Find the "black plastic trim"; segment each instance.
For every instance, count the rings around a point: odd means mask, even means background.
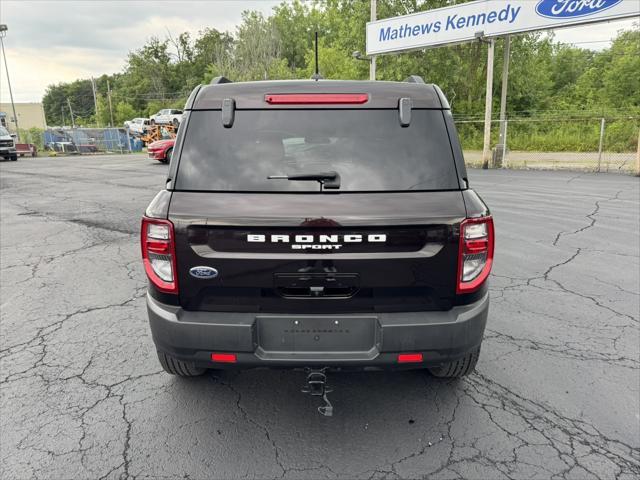
[[[446,128],[451,146],[459,182],[460,189],[465,190],[469,188],[468,176],[463,152],[453,117],[450,110],[442,110]]]
[[[187,111],[187,110],[191,110],[195,100],[202,86],[203,85],[197,85],[192,91],[185,104],[184,110]]]

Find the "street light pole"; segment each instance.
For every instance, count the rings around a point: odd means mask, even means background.
[[[18,142],[20,139],[19,128],[18,123],[18,119],[13,98],[11,86],[10,82],[9,73],[6,55],[4,48],[4,44],[3,40],[6,35],[8,28],[6,24],[0,24],[0,43],[4,60],[6,72],[8,86],[13,113],[14,121],[16,128],[16,133]]]

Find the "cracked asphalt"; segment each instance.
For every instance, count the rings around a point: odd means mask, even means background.
[[[564,172],[470,171],[470,182],[491,207],[495,217],[497,240],[490,316],[477,372],[461,381],[440,381],[422,372],[332,374],[334,418],[323,418],[315,411],[320,402],[299,392],[304,374],[290,371],[249,371],[182,380],[161,372],[152,344],[144,306],[145,278],[139,257],[138,228],[143,209],[162,186],[167,167],[140,155],[26,159],[0,163],[0,314],[0,475],[1,479],[44,478],[60,479],[111,478],[364,478],[497,479],[508,478],[573,479],[637,479],[640,474],[640,326],[640,181],[635,177]]]

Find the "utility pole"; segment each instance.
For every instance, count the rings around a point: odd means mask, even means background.
[[[107,78],[108,103],[109,104],[110,116],[110,126],[113,127],[114,123],[113,116],[112,103],[111,96],[111,92],[109,80]]]
[[[98,107],[96,91],[95,81],[93,77],[91,77],[92,92],[93,94],[95,113],[96,124],[99,128],[100,125],[98,113]]]
[[[509,71],[510,55],[510,37],[508,34],[504,39],[504,52],[503,63],[500,110],[500,127],[499,140],[497,150],[501,154],[496,156],[496,165],[493,166],[499,168],[505,164],[505,157],[507,145],[506,133],[507,129],[506,120],[506,109]]]
[[[0,44],[2,48],[2,55],[4,59],[8,88],[10,95],[15,126],[16,128],[16,138],[19,143],[20,139],[19,128],[18,121],[18,117],[16,112],[15,107],[10,80],[7,59],[6,54],[4,48],[4,42],[3,40],[6,35],[8,28],[6,24],[0,24]]]
[[[488,169],[491,157],[491,147],[490,149],[491,131],[492,103],[493,71],[495,41],[492,37],[488,42],[487,73],[486,85],[484,130],[483,157],[482,169]]]
[[[64,127],[65,125],[64,107],[64,105],[61,105],[61,109],[62,125],[60,126]]]
[[[76,128],[75,121],[74,117],[73,112],[69,98],[67,96],[67,101],[68,107],[70,111],[72,126],[72,128]]]
[[[373,23],[377,18],[377,0],[370,0],[370,19]],[[370,64],[370,80],[375,82],[376,78],[376,57],[375,55],[371,57]]]

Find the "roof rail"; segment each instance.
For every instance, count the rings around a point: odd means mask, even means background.
[[[425,83],[422,77],[417,75],[411,75],[405,79],[404,82],[411,83],[425,84]]]
[[[229,83],[233,83],[232,81],[227,78],[223,76],[219,76],[215,77],[211,80],[210,85],[222,84]]]

